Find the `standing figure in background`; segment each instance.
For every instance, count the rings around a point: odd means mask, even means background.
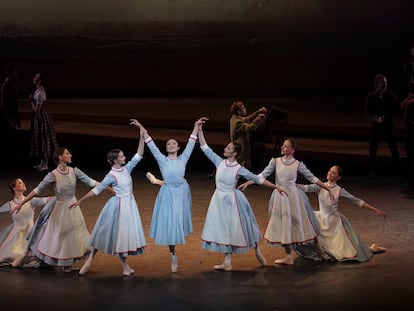
[[[178,154],[180,147],[176,139],[169,139],[166,143],[167,156],[162,154],[143,126],[136,122],[137,126],[141,126],[141,132],[144,133],[145,142],[156,160],[160,169],[163,181],[155,202],[150,229],[149,236],[154,239],[156,245],[169,245],[171,260],[171,272],[177,272],[178,264],[178,259],[175,252],[175,246],[178,244],[185,244],[185,237],[192,232],[192,200],[190,188],[185,178],[186,166],[195,145],[197,139],[198,125],[204,121],[200,119],[195,122],[194,127],[184,151],[179,155]]]
[[[126,164],[126,158],[122,150],[118,149],[110,150],[107,155],[107,161],[111,165],[111,169],[105,176],[100,185],[91,190],[71,206],[76,206],[87,199],[97,195],[107,188],[112,188],[115,195],[110,198],[105,204],[99,215],[94,227],[89,241],[89,245],[92,249],[86,261],[78,273],[84,276],[90,268],[94,257],[98,250],[111,255],[117,255],[121,261],[124,276],[132,275],[135,272],[133,268],[128,265],[127,260],[128,256],[143,254],[146,244],[145,237],[138,208],[133,191],[133,184],[131,175],[132,171],[142,159],[144,148],[144,143],[143,134],[141,133],[136,155]],[[132,120],[131,124],[138,126],[138,121]]]
[[[409,50],[410,50],[410,54],[408,58],[404,63],[403,66],[403,81],[404,85],[403,86],[404,90],[408,89],[407,90],[408,95],[410,92],[410,84],[414,83],[414,43],[411,43]]]
[[[33,83],[36,88],[34,94],[30,95],[29,99],[33,111],[32,130],[30,156],[42,161],[34,167],[40,170],[48,170],[49,160],[53,153],[58,147],[58,145],[51,116],[44,108],[46,100],[46,92],[44,86],[45,80],[42,74],[38,73],[33,77]]]
[[[406,127],[405,134],[405,148],[407,156],[407,165],[406,169],[409,189],[414,190],[414,81],[409,86],[409,93],[407,97],[403,101],[401,104],[401,110],[404,122]]]
[[[242,147],[236,143],[229,143],[224,150],[224,159],[213,152],[206,142],[201,124],[200,123],[198,134],[201,148],[204,153],[216,167],[217,171],[215,176],[216,186],[215,191],[210,201],[202,234],[202,248],[216,252],[224,253],[224,260],[222,264],[215,265],[214,269],[219,270],[232,271],[231,261],[233,253],[238,254],[242,254],[247,252],[251,248],[255,249],[256,257],[261,265],[267,265],[266,261],[261,252],[258,244],[262,238],[256,219],[249,203],[245,195],[241,191],[236,188],[238,179],[241,177],[277,190],[281,192],[284,191],[264,178],[255,175],[243,167],[237,162],[236,158]]]
[[[397,102],[397,97],[395,93],[387,87],[388,83],[386,76],[382,74],[378,74],[374,78],[375,89],[367,95],[365,105],[366,114],[372,117],[369,147],[370,161],[370,177],[374,179],[377,175],[377,156],[378,144],[383,137],[386,140],[392,156],[393,166],[393,170],[397,176],[400,172],[399,163],[399,154],[396,142],[394,129],[393,118],[399,111],[399,106]]]
[[[238,143],[242,148],[242,150],[238,156],[238,162],[243,166],[248,169],[252,169],[251,156],[250,133],[258,128],[259,124],[263,121],[268,110],[264,107],[261,108],[249,115],[247,115],[247,109],[242,101],[234,101],[230,108],[230,111],[232,115],[230,121],[230,141],[234,143]]]
[[[12,66],[10,67],[6,67],[5,72],[5,79],[1,87],[1,120],[4,125],[4,130],[6,131],[6,135],[14,134],[15,130],[21,126],[18,108],[19,90],[18,92],[17,78],[18,72],[16,67]]]
[[[271,246],[283,247],[285,251],[285,258],[275,260],[275,264],[294,265],[294,258],[292,254],[292,249],[298,245],[315,243],[317,237],[318,229],[317,221],[313,213],[309,213],[299,192],[296,186],[296,182],[298,173],[302,175],[309,181],[316,184],[330,192],[329,188],[325,185],[307,169],[304,163],[297,160],[293,157],[298,145],[293,141],[287,138],[283,144],[281,149],[282,157],[272,158],[267,167],[258,176],[266,178],[273,174],[275,175],[275,184],[279,187],[272,192],[269,204],[269,213],[268,222],[265,230],[264,237]],[[243,189],[254,182],[247,181],[238,188]],[[279,189],[288,194],[283,196]]]
[[[73,269],[73,264],[83,258],[88,248],[88,243],[90,236],[80,206],[70,207],[77,201],[76,196],[76,183],[78,179],[90,187],[94,187],[100,184],[79,169],[71,167],[72,157],[71,153],[65,148],[60,147],[53,153],[53,159],[57,165],[56,169],[46,175],[36,188],[32,190],[26,198],[16,206],[16,210],[20,210],[24,204],[50,186],[53,186],[56,197],[56,200],[45,206],[41,214],[36,222],[31,234],[29,242],[29,247],[33,254],[45,263],[60,268],[64,272],[71,272]]]
[[[14,196],[14,198],[4,204],[0,208],[0,213],[5,212],[9,212],[14,222],[4,228],[0,233],[0,263],[6,263],[10,264],[14,267],[22,263],[21,259],[27,257],[23,265],[32,261],[28,256],[27,258],[28,245],[27,237],[34,224],[34,209],[43,206],[54,197],[34,197],[23,205],[18,213],[15,207],[25,199],[24,193],[26,190],[26,186],[23,180],[19,178],[12,181],[9,185],[9,189]]]
[[[305,192],[315,192],[318,194],[319,210],[314,212],[320,224],[320,232],[318,238],[319,246],[324,254],[327,254],[331,260],[338,261],[353,261],[364,262],[370,260],[373,252],[386,251],[375,243],[368,247],[360,237],[347,218],[338,211],[340,197],[350,200],[356,206],[363,207],[376,213],[378,216],[385,217],[385,213],[379,209],[354,196],[336,183],[343,176],[343,171],[341,167],[337,166],[332,166],[327,173],[327,180],[324,184],[330,189],[334,199],[330,199],[328,191],[321,191],[321,187],[315,184],[307,185],[296,185]],[[300,246],[296,249],[300,254],[301,248]]]

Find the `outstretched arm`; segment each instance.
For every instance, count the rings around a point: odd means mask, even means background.
[[[29,201],[38,194],[33,190],[29,193],[30,194],[26,196],[24,200],[17,205],[16,206],[13,212],[12,210],[11,212],[12,214],[15,210],[17,214],[18,213],[24,204]]]
[[[376,208],[368,203],[366,202],[364,202],[362,206],[365,208],[370,210],[374,212],[379,216],[384,217],[386,217],[386,214],[381,210],[377,208]]]
[[[80,205],[80,203],[96,195],[95,194],[92,190],[91,190],[87,193],[80,199],[68,207],[72,208]]]

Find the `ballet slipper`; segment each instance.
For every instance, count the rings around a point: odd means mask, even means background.
[[[276,263],[274,264],[285,265],[292,265],[294,264],[294,260],[292,256],[293,255],[286,255],[286,257],[282,259],[278,259],[274,261]]]
[[[89,270],[92,264],[92,260],[86,260],[84,264],[79,271],[79,275],[85,275]]]
[[[176,255],[171,255],[171,271],[174,273],[176,273],[178,268],[178,259]]]
[[[257,248],[255,249],[256,253],[256,257],[259,262],[262,266],[266,266],[267,265],[267,261],[263,255],[262,254],[259,248]]]
[[[385,252],[387,250],[383,247],[382,247],[375,243],[372,243],[370,247],[371,250],[374,254],[381,253]]]

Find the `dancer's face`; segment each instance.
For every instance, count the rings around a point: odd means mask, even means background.
[[[223,156],[227,158],[232,157],[236,155],[236,152],[234,150],[234,145],[231,143],[229,143],[224,149],[224,151]]]
[[[15,187],[14,185],[13,190],[14,192],[21,191],[26,191],[26,185],[23,181],[22,179],[17,179],[15,182]]]
[[[167,153],[174,153],[178,152],[180,148],[177,141],[174,139],[169,139],[166,144],[166,149]]]
[[[285,155],[286,156],[293,155],[293,154],[295,150],[292,145],[291,141],[286,139],[281,147],[281,154]]]
[[[40,78],[40,74],[39,73],[37,74],[33,77],[33,84],[35,84],[35,85],[41,82]]]
[[[72,156],[70,152],[66,149],[65,149],[62,155],[59,156],[59,161],[63,162],[67,164],[68,164],[72,163],[72,159],[71,161]]]
[[[334,166],[330,168],[327,173],[327,180],[331,182],[335,182],[340,179],[339,172],[337,166]]]
[[[125,155],[124,155],[123,151],[120,151],[116,160],[115,159],[115,164],[117,164],[121,166],[125,165],[126,159]]]

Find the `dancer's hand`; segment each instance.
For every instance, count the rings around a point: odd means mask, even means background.
[[[288,197],[288,193],[282,188],[280,187],[276,187],[276,189],[283,197],[283,194],[287,195],[285,196]]]
[[[142,128],[144,127],[135,119],[130,119],[130,125],[134,125],[141,129]]]
[[[76,201],[76,202],[70,205],[69,208],[75,208],[73,207],[79,206],[80,202],[78,201]]]
[[[381,210],[376,208],[374,211],[377,215],[385,218],[386,216],[386,214]]]
[[[15,211],[16,213],[17,214],[18,214],[22,207],[22,204],[20,203],[17,205],[16,206],[12,212],[12,215]]]
[[[203,124],[210,119],[207,117],[200,117],[197,121],[196,119],[195,126],[201,127],[202,125]]]
[[[241,191],[244,191],[248,186],[252,184],[252,182],[250,181],[246,181],[246,182],[240,185],[239,185],[237,189]]]

